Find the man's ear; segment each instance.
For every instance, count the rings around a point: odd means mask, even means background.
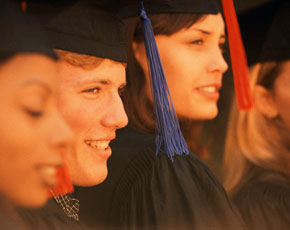
[[[269,118],[274,118],[278,116],[279,114],[275,101],[271,92],[263,87],[264,86],[256,85],[254,88],[254,92],[253,92],[255,103],[255,107],[257,111]]]

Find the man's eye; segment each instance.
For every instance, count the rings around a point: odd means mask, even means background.
[[[88,89],[83,91],[85,93],[91,93],[96,94],[100,93],[101,89],[99,87],[95,87],[95,88]]]
[[[201,39],[198,39],[193,41],[192,40],[191,44],[197,45],[201,45],[205,42]]]

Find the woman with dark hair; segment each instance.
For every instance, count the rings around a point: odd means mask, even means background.
[[[0,229],[22,229],[21,222],[16,211],[16,207],[42,207],[48,199],[48,190],[56,186],[58,181],[57,173],[62,163],[60,151],[67,147],[72,134],[62,119],[56,108],[54,91],[56,82],[56,57],[52,50],[45,43],[45,37],[40,28],[32,19],[25,16],[12,1],[2,1],[0,11],[0,98],[1,113],[0,121]]]
[[[290,18],[289,16],[290,4],[287,3],[282,5],[275,17],[264,45],[263,51],[259,63],[254,66],[251,73],[251,80],[253,93],[255,101],[255,106],[253,110],[247,113],[241,112],[237,112],[235,107],[233,107],[226,141],[225,164],[225,187],[234,202],[238,208],[249,230],[260,229],[289,229],[290,223],[290,202],[289,198],[290,190],[290,121],[289,117],[290,109],[290,42]]]
[[[119,229],[243,229],[243,225],[233,209],[223,188],[210,171],[192,151],[187,155],[175,155],[171,160],[162,149],[156,155],[155,139],[154,102],[152,95],[144,43],[140,20],[132,9],[138,9],[139,3],[138,4],[126,6],[119,11],[126,19],[129,61],[127,69],[127,87],[123,94],[124,102],[129,119],[129,126],[117,132],[117,139],[112,145],[112,156],[108,162],[109,173],[106,181],[97,187],[89,189],[78,188],[77,192],[82,203],[80,211],[80,217],[89,227],[108,226]],[[191,135],[187,136],[186,132],[190,133],[193,127],[191,123],[213,118],[218,114],[217,103],[219,96],[218,91],[222,84],[222,75],[227,69],[227,64],[223,57],[223,46],[225,42],[225,28],[223,19],[214,1],[197,1],[145,1],[144,6],[151,21],[161,60],[175,110],[179,119],[185,120],[186,125],[181,130],[189,144],[190,150],[197,150],[189,143],[194,142]]]

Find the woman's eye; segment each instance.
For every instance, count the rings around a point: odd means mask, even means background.
[[[125,87],[121,87],[123,88],[119,88],[118,92],[121,97],[123,95],[125,91]]]
[[[198,39],[193,41],[192,40],[191,44],[197,45],[201,45],[205,42],[201,39]]]
[[[89,89],[82,91],[85,93],[91,93],[96,94],[100,93],[101,89],[97,87]]]
[[[26,109],[27,113],[31,116],[37,118],[41,117],[43,114],[43,112],[42,111],[38,111],[29,109]]]
[[[226,47],[225,43],[221,43],[220,42],[219,47],[223,54],[225,52],[226,48]]]

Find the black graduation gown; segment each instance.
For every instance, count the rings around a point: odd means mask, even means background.
[[[239,190],[233,197],[233,201],[239,210],[243,219],[249,230],[290,230],[290,181],[287,177],[280,173],[263,169],[256,167],[254,167],[247,177],[246,181]]]
[[[21,221],[17,221],[16,219],[12,218],[1,210],[0,213],[0,229],[3,230],[29,230],[29,229],[25,227]]]
[[[117,138],[111,146],[113,153],[108,162],[109,175],[107,179],[104,183],[92,188],[77,188],[77,195],[81,202],[80,213],[80,219],[86,224],[91,227],[98,226],[100,230],[110,226],[114,229],[175,229],[216,230],[223,229],[235,230],[244,229],[242,222],[233,208],[223,188],[205,165],[192,153],[188,156],[176,156],[173,163],[164,153],[155,154],[155,136],[140,132],[128,127],[117,132]]]
[[[28,228],[32,230],[83,230],[84,228],[76,221],[71,218],[69,218],[54,200],[49,200],[44,207],[43,207],[39,209],[20,209],[18,210],[20,215]]]

